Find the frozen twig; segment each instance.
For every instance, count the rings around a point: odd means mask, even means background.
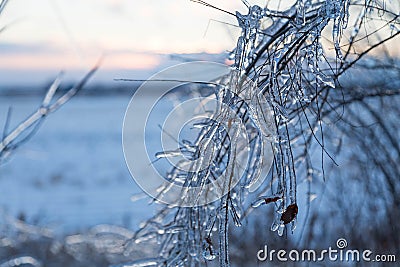
[[[83,79],[76,85],[58,98],[55,99],[55,94],[60,84],[60,76],[55,80],[49,88],[41,104],[37,110],[22,122],[14,129],[9,133],[4,132],[3,137],[0,143],[0,163],[14,150],[20,145],[31,137],[36,131],[41,122],[49,115],[57,110],[79,92],[98,69],[99,65],[96,65],[91,71],[87,73]],[[7,130],[11,117],[9,114],[6,121],[5,132]],[[24,138],[20,137],[25,134]]]

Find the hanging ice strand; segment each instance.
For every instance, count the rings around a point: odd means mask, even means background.
[[[221,99],[229,106],[234,109],[240,97],[243,97],[243,89],[245,91],[244,96],[251,96],[255,94],[251,91],[257,90],[256,86],[241,85],[246,79],[244,71],[252,60],[257,42],[260,20],[263,16],[263,9],[258,6],[250,6],[248,14],[246,15],[236,12],[238,23],[242,30],[241,36],[238,39],[234,55],[235,62],[227,85],[228,90],[222,92],[223,96]],[[225,177],[226,181],[224,186],[227,186],[227,195],[222,197],[219,204],[218,214],[219,246],[219,262],[221,267],[230,266],[228,244],[228,228],[229,210],[233,215],[236,224],[240,225],[240,219],[235,209],[236,194],[235,190],[231,190],[231,178],[236,175],[235,170],[235,158],[237,153],[236,148],[238,140],[234,137],[230,143],[233,148],[233,155],[227,167],[227,171]],[[233,130],[233,135],[236,136],[239,130]],[[204,253],[208,256],[210,249]],[[235,128],[235,122],[231,125]],[[236,116],[241,112],[238,110]],[[206,245],[206,250],[210,247]]]
[[[326,14],[328,18],[334,20],[332,32],[332,36],[336,53],[338,59],[342,60],[343,56],[340,47],[340,40],[342,35],[343,29],[347,28],[349,12],[349,8],[350,0],[327,0],[326,3]]]
[[[291,224],[292,231],[294,230],[296,217],[298,212],[298,208],[296,202],[296,179],[290,141],[290,137],[286,133],[289,126],[285,120],[277,119],[277,125],[281,134],[281,138],[277,138],[277,129],[275,129],[275,124],[276,116],[285,112],[286,105],[281,98],[285,99],[285,85],[278,86],[277,81],[284,75],[286,70],[281,70],[281,65],[285,57],[289,47],[285,46],[281,47],[280,39],[275,40],[271,38],[270,42],[277,42],[276,46],[270,45],[273,49],[268,52],[272,58],[277,59],[273,62],[268,62],[268,64],[273,64],[270,69],[264,68],[269,81],[264,83],[268,87],[262,88],[262,94],[260,88],[257,87],[258,73],[254,73],[255,77],[248,77],[255,79],[254,86],[245,87],[245,98],[250,101],[249,110],[249,114],[259,134],[269,141],[273,142],[275,158],[276,173],[278,180],[278,184],[276,190],[282,197],[278,197],[263,198],[265,203],[276,202],[280,199],[279,203],[274,203],[276,215],[271,230],[276,231],[281,237],[287,224]],[[243,78],[245,70],[250,66],[258,67],[252,62],[257,60],[256,50],[268,35],[264,35],[261,29],[260,22],[262,18],[271,16],[271,11],[255,5],[250,7],[247,15],[236,12],[237,19],[242,32],[237,42],[237,47],[235,51],[235,62],[234,66],[239,73],[238,77]],[[279,111],[274,113],[269,103],[271,103]],[[308,8],[308,0],[303,2],[307,2],[303,7],[304,9]],[[301,23],[307,23],[305,14]],[[266,201],[271,199],[276,201]]]
[[[242,30],[241,36],[238,39],[236,48],[235,53],[235,62],[234,66],[240,71],[245,69],[251,61],[252,58],[255,51],[255,48],[258,41],[258,31],[260,27],[260,21],[265,14],[264,10],[260,7],[256,5],[249,7],[249,13],[246,15],[242,15],[240,12],[236,12],[236,16],[238,21],[239,26]]]

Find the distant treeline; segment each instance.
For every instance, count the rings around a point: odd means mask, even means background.
[[[139,87],[141,83],[128,83],[122,84],[92,84],[85,86],[83,90],[79,92],[80,95],[91,96],[114,95],[132,95]],[[0,97],[8,97],[6,96],[15,97],[40,96],[44,95],[48,89],[50,84],[44,84],[46,85],[28,86],[0,86]],[[66,91],[75,85],[72,83],[66,83],[59,86],[61,87],[57,90],[57,94],[61,94],[66,92]]]

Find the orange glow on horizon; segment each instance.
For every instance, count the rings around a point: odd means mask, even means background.
[[[76,55],[65,53],[55,54],[48,54],[43,53],[39,54],[19,54],[1,55],[0,69],[32,69],[36,70],[61,69],[88,69],[94,65],[100,58],[103,58],[102,63],[102,69],[122,69],[141,70],[152,69],[158,66],[161,62],[160,56],[156,55],[132,53],[122,53],[108,54],[103,56],[99,55],[88,56],[83,59],[76,56]]]

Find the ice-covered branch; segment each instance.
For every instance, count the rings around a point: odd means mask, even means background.
[[[5,132],[3,133],[3,137],[0,143],[0,163],[14,150],[20,145],[31,137],[35,133],[43,119],[44,119],[49,115],[57,110],[80,91],[97,70],[98,66],[96,66],[88,73],[85,76],[79,83],[56,99],[55,94],[60,84],[60,77],[55,80],[49,88],[39,108],[31,115],[22,122],[9,133]],[[10,116],[7,117],[6,125],[9,125]],[[7,131],[7,127],[5,127],[5,131]],[[24,134],[25,136],[21,138]]]

